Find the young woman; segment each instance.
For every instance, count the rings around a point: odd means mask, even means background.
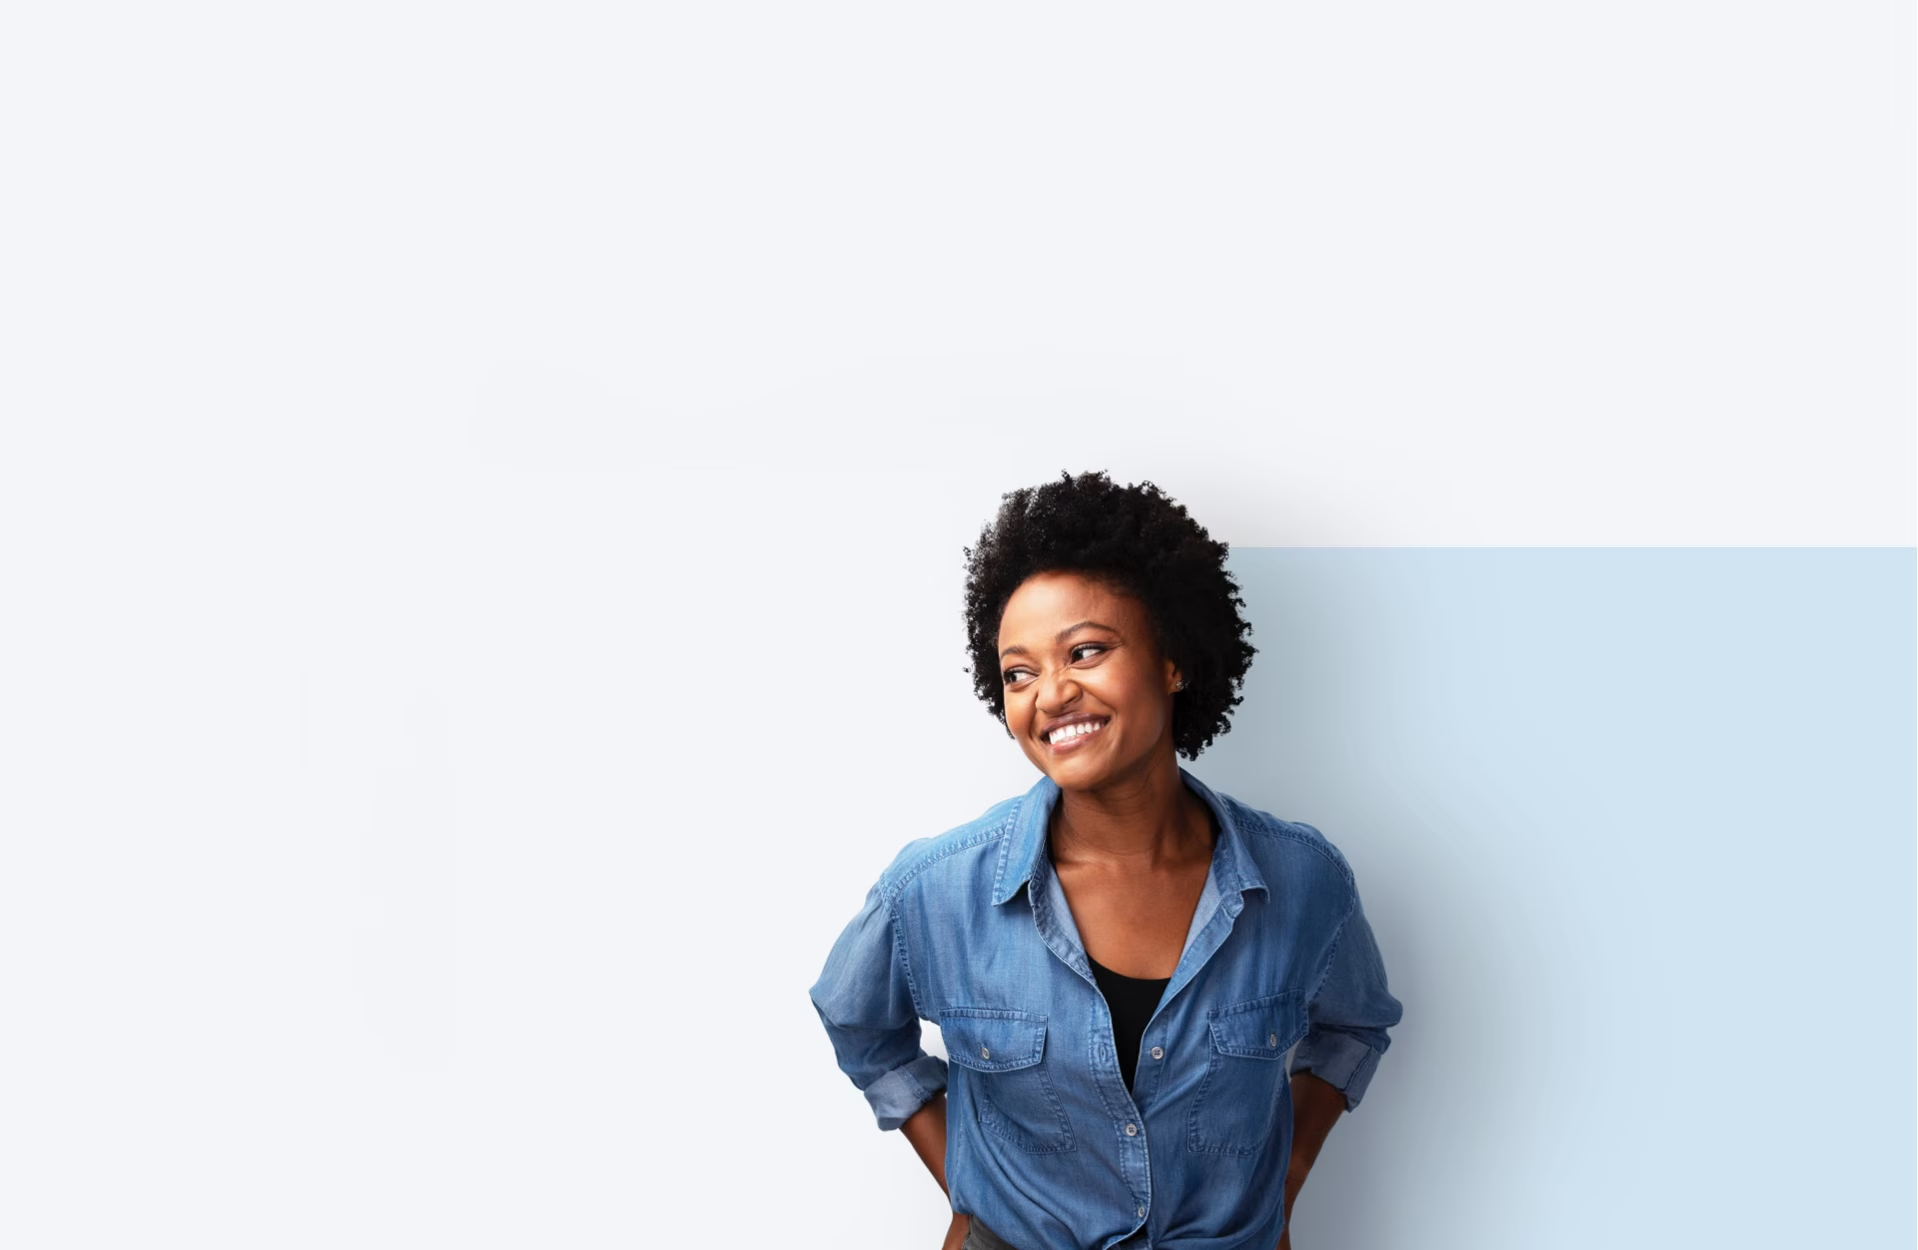
[[[1210,789],[1179,767],[1227,729],[1253,650],[1222,545],[1151,484],[1120,488],[1099,472],[1012,492],[967,559],[966,614],[976,691],[1042,775],[1029,791],[942,835],[909,843],[885,871],[835,945],[811,994],[844,1071],[867,1097],[882,1129],[900,1128],[947,1193],[954,1213],[945,1250],[1240,1249],[1286,1247],[1285,1215],[1336,1118],[1359,1102],[1400,1015],[1345,859],[1314,827],[1273,817]],[[920,1019],[939,1024],[951,1066],[920,1048]]]

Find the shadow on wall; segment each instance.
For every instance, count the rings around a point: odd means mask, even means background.
[[[1638,1245],[1688,1246],[1702,1239],[1783,1246],[1830,1240],[1835,1217],[1862,1243],[1910,1245],[1914,1234],[1913,956],[1915,587],[1911,550],[1239,549],[1232,556],[1260,647],[1233,730],[1190,767],[1207,783],[1278,816],[1314,824],[1348,857],[1405,1017],[1361,1107],[1341,1120],[1299,1202],[1294,1231],[1300,1247],[1610,1247],[1624,1228]],[[1846,1071],[1871,1072],[1874,1094],[1821,1109],[1818,1151],[1779,1150],[1781,1065],[1779,1019],[1814,1027],[1819,1003],[1845,1003]]]

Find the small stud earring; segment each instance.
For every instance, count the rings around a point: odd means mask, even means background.
[[[1187,684],[1185,679],[1181,678],[1175,683],[1174,690],[1177,691],[1182,691],[1185,689]]]

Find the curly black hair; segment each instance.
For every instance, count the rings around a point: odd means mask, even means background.
[[[1150,482],[1119,487],[1104,472],[1062,473],[1059,480],[1007,493],[995,519],[983,529],[977,546],[966,547],[965,619],[975,692],[1002,724],[1006,708],[996,640],[1004,608],[1018,586],[1036,573],[1070,571],[1098,577],[1142,602],[1165,654],[1176,664],[1186,686],[1175,696],[1172,726],[1175,749],[1190,760],[1230,727],[1230,711],[1243,700],[1239,692],[1256,650],[1245,639],[1251,632],[1237,584],[1224,567],[1228,545],[1214,540],[1179,504]]]

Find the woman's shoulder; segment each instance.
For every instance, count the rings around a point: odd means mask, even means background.
[[[1012,834],[1019,810],[1026,796],[1020,795],[997,802],[976,817],[936,835],[919,838],[904,844],[881,875],[879,884],[883,893],[894,896],[929,873],[936,875],[971,861],[983,852],[995,852],[1001,842]]]
[[[1282,861],[1301,857],[1308,863],[1317,861],[1339,877],[1348,888],[1355,888],[1354,876],[1346,858],[1336,845],[1315,826],[1303,821],[1284,819],[1220,792],[1214,792],[1222,804],[1226,806],[1256,859]]]

